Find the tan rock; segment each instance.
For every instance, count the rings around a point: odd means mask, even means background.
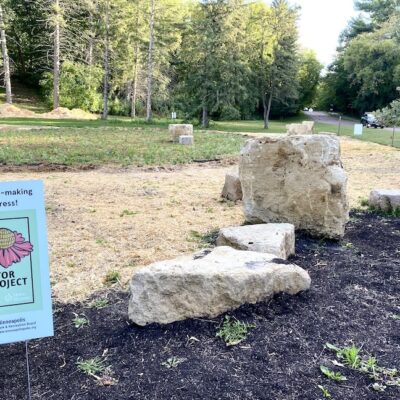
[[[227,173],[225,177],[225,183],[222,192],[221,197],[228,199],[226,200],[235,201],[242,200],[242,194],[241,181],[240,183],[238,168]]]
[[[373,207],[379,210],[386,212],[390,212],[400,210],[400,189],[375,189],[370,192],[369,202],[369,206]]]
[[[171,135],[172,142],[179,143],[179,137],[182,136],[193,136],[193,125],[189,124],[170,124],[169,127],[169,132]]]
[[[130,283],[129,319],[133,322],[142,326],[152,323],[159,323],[164,324],[195,317],[214,317],[247,303],[251,304],[268,299],[276,293],[282,292],[293,294],[309,289],[311,281],[307,272],[296,265],[274,262],[274,256],[261,253],[235,250],[229,247],[218,247],[208,253],[204,252],[189,256],[153,264],[138,271],[133,277]]]
[[[230,227],[224,228],[220,230],[217,242],[217,246],[229,246],[239,250],[246,250],[272,254],[281,259],[286,259],[291,255],[295,254],[295,227],[291,224],[261,224]]]
[[[337,137],[325,135],[267,136],[254,140],[249,140],[241,151],[240,170],[240,177],[243,193],[243,203],[246,220],[253,223],[270,222],[293,223],[297,229],[303,229],[314,235],[330,238],[341,238],[344,234],[345,225],[348,219],[347,177],[340,160],[340,144]]]

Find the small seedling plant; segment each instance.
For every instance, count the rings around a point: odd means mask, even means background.
[[[105,366],[105,361],[103,357],[96,357],[91,359],[83,360],[78,360],[76,364],[79,371],[93,378],[100,384],[104,386],[113,386],[119,382],[112,376],[113,372],[110,366]]]
[[[108,306],[109,304],[109,300],[105,298],[98,298],[100,299],[93,300],[89,305],[89,307],[96,309],[102,309]]]
[[[247,323],[240,321],[233,317],[226,316],[222,324],[217,331],[216,336],[224,340],[227,346],[233,346],[238,344],[245,340],[250,330],[256,327],[256,325]]]
[[[164,363],[163,361],[162,365],[169,369],[174,368],[175,368],[186,360],[185,358],[180,358],[173,356],[175,357],[168,358]]]
[[[332,397],[329,391],[324,386],[320,385],[318,385],[318,388],[321,390],[324,397],[324,398],[328,398],[326,399],[332,398]]]
[[[359,372],[367,375],[374,382],[371,386],[373,390],[383,392],[389,386],[395,386],[400,387],[400,375],[397,369],[393,368],[388,368],[380,366],[376,358],[370,355],[362,353],[362,348],[353,344],[349,346],[341,348],[329,343],[326,343],[325,347],[335,353],[337,359],[332,361],[333,364],[340,367],[348,367]],[[321,366],[321,370],[326,376],[331,377],[324,371]]]
[[[74,325],[75,328],[79,329],[89,325],[90,323],[86,316],[85,315],[81,315],[74,313],[75,316],[72,321]]]
[[[107,286],[112,286],[120,282],[120,275],[118,271],[112,270],[107,273],[104,279],[104,284]]]
[[[106,367],[104,361],[101,357],[90,358],[92,359],[82,360],[78,360],[76,364],[79,371],[85,374],[93,377],[96,379],[102,379],[99,375],[106,371]]]
[[[347,380],[348,379],[339,372],[335,372],[329,369],[328,367],[321,365],[320,368],[321,372],[327,377],[332,380],[335,381],[339,382]]]

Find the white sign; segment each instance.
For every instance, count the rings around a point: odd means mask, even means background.
[[[363,132],[363,125],[361,124],[355,124],[354,127],[354,136],[362,136]]]

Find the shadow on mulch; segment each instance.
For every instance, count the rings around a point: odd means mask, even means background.
[[[318,384],[327,388],[335,400],[359,399],[400,399],[400,387],[388,387],[384,393],[375,392],[368,377],[348,368],[337,368],[330,362],[335,357],[323,347],[326,342],[341,346],[352,343],[363,347],[363,351],[376,356],[380,365],[390,368],[399,367],[400,351],[400,321],[395,317],[400,315],[399,283],[400,269],[400,218],[386,218],[373,214],[353,213],[345,238],[341,243],[315,240],[300,233],[297,237],[297,255],[291,260],[309,271],[312,278],[312,290],[297,296],[279,295],[267,302],[244,306],[230,314],[239,319],[257,324],[245,341],[234,347],[226,347],[223,341],[214,335],[223,317],[212,320],[195,319],[163,326],[153,325],[143,328],[130,325],[126,317],[128,294],[120,292],[107,293],[111,305],[98,311],[85,304],[56,305],[55,314],[56,337],[30,342],[33,399],[115,400],[224,399],[306,400],[324,399]],[[0,399],[21,400],[26,398],[26,384],[23,343],[0,347]],[[93,378],[84,375],[76,369],[77,359],[87,359],[103,355],[117,382],[110,386],[102,386]],[[334,370],[340,370],[347,378],[346,382],[336,383],[323,376],[318,368],[323,364]],[[89,326],[77,330],[72,323],[74,313],[83,314],[91,321]],[[167,369],[162,363],[174,356],[186,360],[174,368]]]

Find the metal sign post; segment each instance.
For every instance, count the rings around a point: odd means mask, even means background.
[[[342,117],[340,114],[339,118],[338,131],[338,136],[340,136],[341,130],[341,125]]]
[[[31,392],[31,382],[30,373],[29,360],[29,356],[28,341],[25,341],[25,345],[26,361],[27,378],[28,388],[28,400],[30,400],[32,399]]]

